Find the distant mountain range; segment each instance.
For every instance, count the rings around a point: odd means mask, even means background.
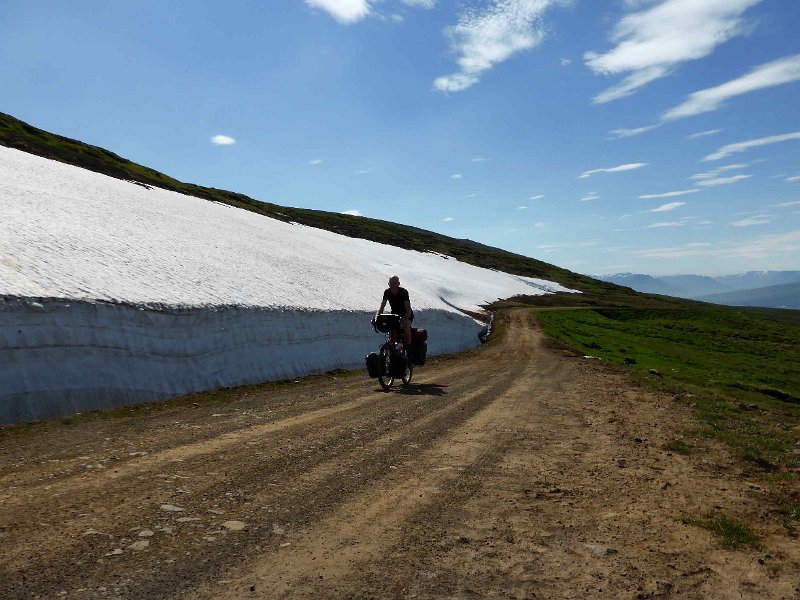
[[[750,271],[737,274],[717,277],[694,275],[651,276],[646,274],[624,273],[592,276],[602,280],[631,288],[637,291],[673,296],[722,304],[782,308],[800,308],[800,271]]]

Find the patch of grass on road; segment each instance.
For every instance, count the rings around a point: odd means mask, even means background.
[[[766,470],[798,467],[798,457],[791,452],[800,438],[800,324],[793,311],[746,310],[707,305],[688,305],[684,308],[601,308],[578,310],[542,310],[535,313],[547,335],[580,351],[624,366],[649,385],[674,394],[676,399],[692,407],[706,427],[694,434],[720,440],[738,449],[741,457]]]
[[[687,517],[683,519],[683,523],[706,529],[714,533],[722,538],[722,544],[725,548],[732,549],[736,549],[743,546],[760,547],[760,537],[755,533],[744,523],[735,519],[727,517],[716,511],[712,510],[703,517]]]
[[[686,455],[691,454],[692,446],[686,442],[680,439],[676,439],[664,445],[664,449],[668,451],[674,452],[679,454]]]

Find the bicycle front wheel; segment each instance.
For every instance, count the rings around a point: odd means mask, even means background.
[[[391,370],[391,347],[387,344],[380,348],[379,356],[380,374],[378,378],[380,385],[384,391],[389,391],[394,382],[394,377],[390,376]]]

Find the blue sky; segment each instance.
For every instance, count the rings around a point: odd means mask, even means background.
[[[793,0],[503,0],[453,2],[445,0],[275,0],[268,2],[36,2],[0,1],[0,110],[45,129],[95,144],[186,181],[242,192],[264,201],[387,219],[501,247],[584,273],[634,272],[723,274],[752,269],[800,269],[800,3]]]

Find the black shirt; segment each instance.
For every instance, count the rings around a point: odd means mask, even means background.
[[[391,308],[391,312],[404,317],[406,313],[405,302],[410,300],[408,292],[405,288],[400,287],[397,294],[393,295],[390,288],[386,289],[383,296],[383,300],[389,302]]]

